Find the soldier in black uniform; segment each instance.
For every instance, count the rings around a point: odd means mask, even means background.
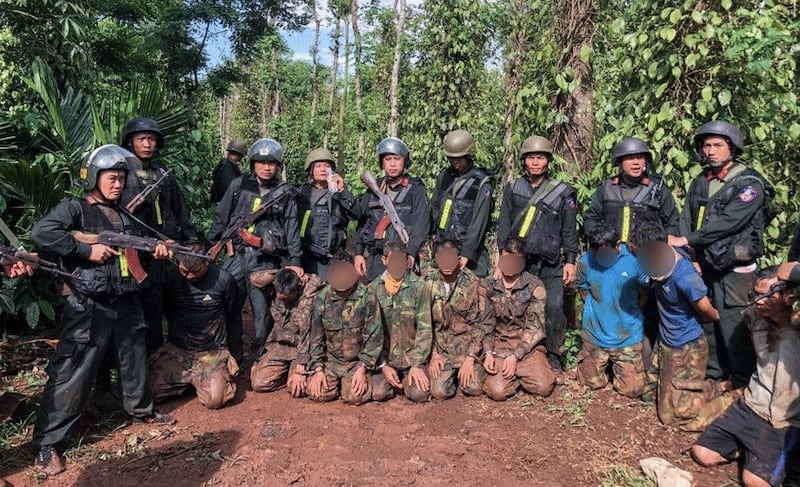
[[[231,141],[228,145],[226,151],[226,157],[219,162],[212,173],[212,185],[210,191],[210,201],[213,203],[218,203],[233,180],[242,175],[238,164],[247,152],[247,148],[246,143],[242,140],[237,139]]]
[[[261,355],[265,341],[272,327],[272,319],[268,312],[274,295],[271,287],[263,290],[251,286],[249,276],[254,271],[280,268],[285,257],[287,266],[302,276],[302,251],[299,227],[298,208],[298,192],[293,186],[279,180],[280,168],[283,163],[283,149],[277,141],[267,138],[256,141],[251,147],[248,155],[251,171],[234,180],[217,206],[208,235],[209,242],[213,244],[220,240],[223,233],[229,226],[241,224],[241,220],[264,204],[270,204],[269,209],[247,228],[240,228],[237,236],[233,240],[234,255],[228,257],[222,266],[235,277],[237,285],[237,303],[234,309],[239,310],[238,319],[229,324],[229,334],[233,337],[241,336],[241,310],[248,296],[254,315],[255,336],[251,346],[251,354],[255,360]],[[238,362],[242,363],[243,344],[231,341],[229,345],[231,353]]]
[[[305,272],[318,275],[321,279],[326,280],[327,269],[331,256],[346,246],[347,228],[349,221],[358,218],[356,200],[345,186],[344,181],[339,174],[335,173],[335,163],[331,154],[327,149],[320,148],[311,151],[306,158],[305,167],[309,182],[300,187],[301,203],[301,216],[300,233],[303,244],[303,267]]]
[[[437,179],[431,204],[432,225],[434,248],[439,241],[452,240],[457,242],[461,250],[460,265],[468,268],[481,278],[487,275],[489,263],[489,255],[484,242],[492,211],[492,182],[489,174],[485,169],[474,166],[474,157],[476,150],[475,140],[469,132],[464,130],[456,130],[448,133],[444,139],[444,152],[451,166],[442,171]]]
[[[712,121],[702,126],[695,138],[696,150],[707,166],[689,187],[680,221],[681,237],[670,238],[671,245],[691,247],[699,263],[713,304],[720,314],[719,322],[703,325],[709,345],[708,377],[719,380],[729,377],[736,388],[746,385],[755,368],[755,354],[747,325],[741,322],[741,314],[749,300],[748,293],[753,287],[757,267],[756,260],[763,252],[763,232],[769,221],[769,193],[773,190],[761,175],[737,160],[744,150],[744,139],[737,127],[725,121]]]
[[[173,418],[154,410],[148,382],[145,320],[136,281],[130,273],[126,256],[119,250],[100,244],[88,245],[77,240],[72,232],[98,233],[107,230],[135,234],[134,222],[117,205],[125,184],[129,161],[135,160],[133,154],[115,145],[107,145],[94,150],[80,170],[79,182],[86,192],[85,197],[64,200],[33,227],[32,238],[39,251],[59,255],[68,271],[80,273],[81,279],[70,283],[59,325],[59,344],[47,370],[49,378],[44,390],[33,436],[33,445],[37,448],[36,465],[52,476],[65,468],[55,448],[63,442],[82,414],[102,361],[111,346],[115,349],[125,411],[131,416],[152,423],[173,423]],[[172,253],[160,244],[152,256],[159,259],[171,257]]]
[[[563,312],[563,302],[564,286],[574,283],[576,268],[575,263],[578,252],[577,227],[576,219],[577,208],[575,191],[573,187],[557,180],[547,172],[553,157],[553,148],[549,140],[539,136],[531,136],[520,146],[519,157],[524,175],[508,185],[504,190],[498,223],[497,241],[500,245],[512,237],[517,237],[525,241],[527,260],[527,271],[541,279],[546,288],[546,347],[551,368],[558,373],[562,370],[560,361],[566,330],[566,319]],[[498,269],[495,273],[496,278],[501,275]]]
[[[171,172],[164,182],[134,214],[148,226],[162,235],[156,235],[150,230],[148,236],[164,236],[172,240],[186,244],[200,243],[191,221],[177,180]],[[158,123],[148,118],[136,118],[127,123],[123,131],[121,145],[135,154],[142,164],[142,168],[136,171],[140,185],[137,190],[158,180],[167,169],[157,160],[159,150],[163,147],[164,138]],[[147,304],[144,308],[146,321],[148,325],[148,351],[153,353],[163,342],[163,326],[162,291],[166,273],[166,262],[154,260],[146,264],[148,277],[141,287],[142,300]],[[124,191],[120,203],[125,206],[135,191]]]
[[[377,182],[381,189],[393,202],[399,216],[406,228],[409,235],[409,241],[407,245],[409,265],[411,269],[417,262],[419,251],[429,235],[430,219],[427,191],[421,180],[407,175],[411,162],[407,145],[399,138],[389,137],[382,140],[377,147],[379,162],[386,176]],[[359,205],[360,218],[356,237],[354,262],[359,275],[371,282],[386,270],[381,258],[384,242],[399,238],[377,197],[369,191],[360,198]]]
[[[584,229],[587,235],[598,225],[607,225],[615,229],[620,237],[621,242],[627,242],[637,223],[643,221],[659,222],[670,235],[677,235],[679,215],[675,201],[670,189],[663,186],[663,179],[654,175],[648,175],[648,166],[652,164],[652,154],[645,142],[637,138],[624,138],[612,148],[613,163],[620,168],[620,174],[603,182],[602,186],[595,191],[589,209],[584,215]]]

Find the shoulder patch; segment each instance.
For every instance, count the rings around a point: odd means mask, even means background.
[[[571,195],[567,197],[565,201],[566,203],[571,209],[576,210],[577,208],[577,203],[574,196],[572,195]]]
[[[492,189],[491,185],[485,185],[483,192],[486,199],[491,199],[492,195]]]
[[[741,201],[747,203],[754,201],[758,195],[758,189],[753,185],[748,185],[741,189],[738,196]]]
[[[546,291],[544,287],[542,286],[537,286],[533,291],[533,297],[537,299],[538,300],[542,300],[546,298]]]

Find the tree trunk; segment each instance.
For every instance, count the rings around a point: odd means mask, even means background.
[[[362,51],[361,36],[358,25],[358,0],[352,0],[351,6],[352,26],[355,47],[354,60],[354,67],[355,71],[354,80],[354,92],[358,131],[357,152],[357,173],[362,174],[364,170],[365,144],[365,123],[362,105],[361,80],[361,59]]]
[[[595,31],[594,16],[596,9],[596,0],[563,0],[559,19],[558,30],[559,44],[563,49],[562,54],[557,63],[557,72],[561,72],[568,66],[572,68],[577,85],[572,93],[559,92],[556,96],[553,106],[567,117],[567,122],[553,126],[552,141],[557,152],[566,159],[576,163],[579,173],[587,173],[592,165],[592,147],[594,123],[594,116],[592,104],[593,93],[592,74],[592,66],[590,61],[582,59],[581,52],[583,46],[592,48]]]
[[[337,161],[338,167],[344,167],[345,151],[345,116],[349,82],[348,81],[349,59],[349,22],[345,16],[344,23],[344,59],[343,82],[343,90],[339,102],[338,134],[337,139]]]
[[[323,140],[323,147],[328,149],[329,133],[332,123],[332,119],[334,106],[334,100],[337,82],[338,61],[340,42],[341,18],[338,10],[334,12],[336,19],[336,26],[333,34],[332,59],[330,84],[328,96],[328,100],[327,115],[324,129]]]
[[[317,1],[311,0],[311,5],[314,24],[314,39],[311,51],[312,61],[312,76],[311,80],[312,90],[312,96],[309,121],[309,129],[311,134],[316,134],[314,127],[319,98],[319,38],[321,26],[321,20],[317,8]],[[318,144],[318,140],[314,140],[314,137],[309,137],[308,142],[308,149],[310,150]]]
[[[507,61],[506,84],[506,95],[503,125],[504,129],[503,146],[503,175],[501,188],[513,180],[515,168],[517,164],[517,156],[511,144],[515,129],[514,122],[517,110],[517,95],[521,86],[521,72],[523,61],[524,47],[524,41],[526,37],[524,17],[528,13],[525,0],[515,0],[511,9],[512,21],[513,25],[510,46],[510,56]]]
[[[271,112],[271,119],[279,116],[281,109],[280,75],[279,53],[274,45],[271,52],[272,59],[272,68],[273,72],[272,74],[274,87],[273,94],[273,100]]]
[[[395,0],[394,8],[395,10],[395,37],[394,56],[391,74],[390,89],[389,97],[390,105],[389,135],[393,137],[397,137],[398,103],[398,94],[399,74],[402,51],[402,45],[403,29],[406,18],[406,0]]]
[[[268,107],[271,105],[269,97],[269,91],[267,87],[262,83],[260,88],[262,101],[259,108],[260,109],[259,124],[259,137],[266,137],[268,132],[267,126],[268,118]]]

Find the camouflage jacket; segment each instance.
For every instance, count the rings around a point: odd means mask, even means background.
[[[405,277],[398,293],[393,296],[388,295],[385,285],[384,273],[369,285],[369,289],[377,298],[380,305],[384,332],[383,360],[393,368],[404,370],[410,367],[420,367],[427,363],[432,346],[431,301],[430,286],[410,271]]]
[[[341,370],[355,362],[361,361],[368,369],[375,369],[382,350],[384,337],[379,304],[376,297],[363,285],[359,283],[349,296],[342,298],[328,285],[318,293],[313,303],[311,322],[308,370],[312,370],[319,365],[336,370]]]
[[[537,277],[524,271],[511,289],[506,290],[502,280],[489,277],[485,279],[484,284],[491,302],[496,321],[491,333],[487,334],[483,341],[484,352],[513,353],[519,361],[534,349],[533,348],[545,338],[545,305],[546,291],[543,282]]]
[[[477,357],[481,353],[482,343],[486,334],[491,330],[493,315],[485,290],[479,278],[467,269],[463,269],[448,292],[439,270],[435,270],[425,278],[431,290],[432,312],[434,331],[434,350],[447,358],[452,367],[460,367],[467,356]]]
[[[266,341],[265,347],[271,352],[270,357],[292,361],[303,366],[308,362],[310,328],[312,307],[315,297],[323,284],[319,277],[313,274],[308,274],[309,278],[308,282],[303,286],[301,295],[295,302],[288,306],[282,301],[275,298],[270,310],[274,325]]]

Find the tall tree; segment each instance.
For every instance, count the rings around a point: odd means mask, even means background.
[[[344,59],[343,82],[342,92],[339,101],[339,115],[337,127],[337,163],[343,167],[345,150],[345,110],[347,102],[348,94],[349,76],[348,78],[350,50],[349,31],[350,22],[348,18],[350,14],[350,5],[348,2],[346,9],[342,15],[344,26]],[[346,6],[343,3],[342,7]]]
[[[319,41],[321,25],[321,19],[319,15],[318,8],[316,0],[311,0],[312,15],[314,26],[314,32],[313,43],[311,48],[312,66],[311,86],[312,92],[309,120],[309,130],[313,133],[315,126],[315,120],[318,108],[319,98]],[[311,149],[320,143],[312,135],[309,139],[308,149]]]
[[[354,93],[358,132],[357,149],[357,171],[359,175],[364,172],[365,144],[366,139],[364,114],[362,104],[362,89],[361,85],[362,57],[362,42],[358,19],[359,15],[358,4],[358,0],[352,0],[351,7],[352,29],[353,30],[355,50],[354,57]]]
[[[394,54],[391,73],[389,98],[390,106],[389,131],[390,136],[397,137],[398,128],[398,98],[399,76],[403,45],[404,28],[407,14],[406,7],[406,0],[394,0],[395,22]]]
[[[564,115],[552,130],[552,140],[557,152],[577,163],[581,173],[590,170],[593,161],[592,146],[594,129],[593,94],[593,78],[591,57],[595,28],[594,18],[597,0],[562,0],[557,29],[559,44],[563,49],[556,63],[557,70],[556,81],[560,88],[553,101],[553,107]]]
[[[338,63],[340,46],[341,24],[341,15],[340,10],[337,6],[331,5],[330,7],[335,19],[336,25],[332,38],[333,42],[331,49],[332,53],[332,59],[330,80],[330,84],[328,94],[328,98],[326,119],[323,134],[323,147],[328,149],[329,141],[329,134],[331,129],[332,123],[335,96],[338,79]]]

